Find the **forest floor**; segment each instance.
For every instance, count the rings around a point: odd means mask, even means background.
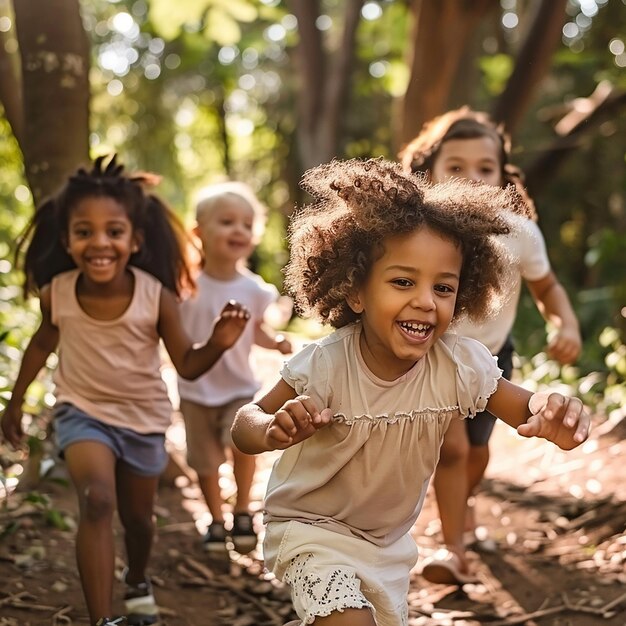
[[[409,598],[411,626],[593,626],[626,626],[626,483],[623,470],[626,457],[626,420],[615,424],[599,418],[591,437],[584,445],[565,454],[547,442],[523,439],[499,422],[492,438],[492,461],[476,503],[477,517],[498,547],[491,553],[469,552],[480,582],[459,587],[429,584],[419,574],[421,561],[435,550],[440,539],[436,506],[431,492],[413,532],[421,556],[412,576]],[[160,487],[157,506],[158,530],[150,570],[164,626],[280,626],[294,617],[287,590],[264,571],[260,551],[243,556],[231,551],[228,559],[215,560],[201,550],[201,535],[209,520],[197,486],[184,475]],[[64,481],[48,478],[33,492],[17,490],[0,502],[0,626],[87,625],[88,621],[74,559],[74,531],[77,515],[75,493]],[[253,495],[255,509],[260,511],[261,500],[275,454],[260,455]],[[176,420],[170,432],[171,452],[184,471],[184,437],[180,420]],[[276,356],[260,353],[259,369],[276,374]],[[234,490],[230,468],[225,464],[222,481],[228,502]],[[124,566],[121,536],[118,525],[118,574]],[[122,613],[121,584],[116,591],[116,606]],[[71,529],[62,531],[50,522],[66,521]],[[261,513],[256,514],[254,523],[262,534]],[[63,466],[56,466],[51,475],[63,476]]]

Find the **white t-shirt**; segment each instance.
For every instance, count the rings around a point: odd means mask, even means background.
[[[508,235],[502,236],[500,240],[506,248],[511,256],[511,273],[508,292],[502,308],[495,317],[481,324],[476,324],[466,320],[461,321],[452,329],[458,334],[476,339],[485,345],[493,354],[497,354],[503,346],[514,324],[523,280],[534,281],[544,278],[551,269],[544,238],[537,224],[529,219],[517,216],[514,220],[515,230]]]
[[[258,321],[262,321],[265,309],[280,296],[275,286],[267,283],[260,277],[244,269],[236,279],[228,281],[221,281],[208,276],[203,271],[197,279],[197,294],[182,303],[181,308],[182,323],[191,340],[196,344],[204,344],[210,336],[215,320],[227,302],[233,298],[249,309],[251,317],[242,334],[232,348],[226,351],[210,370],[194,381],[178,378],[179,395],[183,399],[206,406],[217,407],[239,398],[252,398],[262,385],[254,376],[249,360],[251,350],[255,337],[255,326]]]

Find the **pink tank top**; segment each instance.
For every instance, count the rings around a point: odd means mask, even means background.
[[[56,403],[70,403],[89,415],[110,425],[127,428],[140,433],[164,433],[170,423],[172,408],[162,376],[157,327],[162,284],[143,270],[131,267],[135,278],[134,293],[127,310],[116,320],[99,320],[91,318],[81,308],[76,296],[76,285],[80,270],[72,270],[56,276],[51,283],[51,322],[59,328],[58,365],[53,378],[56,388]]]

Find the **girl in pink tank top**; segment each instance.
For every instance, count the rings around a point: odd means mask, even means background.
[[[22,440],[22,405],[26,391],[52,352],[58,350],[59,362],[55,375],[56,390],[55,431],[78,497],[80,513],[75,550],[91,625],[117,623],[113,616],[114,542],[112,522],[116,502],[128,549],[125,577],[125,611],[129,624],[155,624],[160,618],[146,570],[153,539],[153,505],[159,476],[167,460],[163,440],[170,410],[165,386],[160,378],[158,350],[161,339],[179,375],[192,380],[208,370],[237,340],[250,317],[246,308],[234,301],[227,302],[215,322],[212,333],[203,345],[194,346],[180,323],[178,298],[183,289],[194,288],[185,254],[187,243],[182,226],[165,203],[146,189],[157,178],[147,174],[127,176],[114,157],[107,162],[99,157],[90,169],[78,169],[55,196],[41,203],[18,246],[18,253],[24,251],[25,295],[39,295],[42,322],[26,348],[12,394],[1,420],[3,437],[16,448]]]

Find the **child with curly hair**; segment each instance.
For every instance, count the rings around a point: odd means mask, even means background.
[[[405,147],[399,156],[406,172],[423,173],[435,184],[453,177],[499,187],[513,186],[524,198],[530,209],[530,216],[520,219],[515,235],[500,238],[509,252],[507,292],[501,311],[486,324],[465,320],[456,327],[457,333],[476,339],[485,345],[496,356],[504,377],[509,379],[513,371],[513,342],[511,336],[523,280],[532,295],[540,312],[553,328],[546,350],[549,356],[563,364],[575,362],[580,352],[582,343],[577,319],[565,290],[552,271],[543,236],[536,222],[537,218],[534,207],[523,186],[522,172],[510,162],[511,142],[504,129],[483,112],[463,107],[447,112],[425,124],[419,135]],[[433,481],[435,497],[438,502],[444,546],[423,562],[422,575],[432,583],[459,584],[475,580],[465,556],[466,544],[488,552],[494,549],[494,541],[487,536],[486,529],[477,525],[472,502],[490,460],[489,441],[496,418],[486,410],[471,420],[453,422],[445,435],[440,459]]]
[[[270,450],[284,450],[272,469],[265,500],[265,557],[267,566],[290,587],[299,624],[334,626],[407,626],[409,573],[417,558],[416,546],[409,533],[420,511],[446,429],[453,419],[471,417],[488,407],[525,437],[543,437],[568,450],[582,443],[588,435],[590,419],[580,400],[557,394],[535,395],[503,379],[491,353],[477,341],[447,332],[452,322],[465,316],[479,321],[498,308],[506,255],[495,236],[509,232],[514,222],[501,209],[505,205],[523,213],[525,206],[509,191],[455,181],[435,186],[402,171],[401,165],[378,159],[337,161],[307,171],[302,184],[315,200],[294,216],[290,226],[291,258],[286,270],[286,283],[302,313],[311,313],[336,329],[332,334],[307,346],[285,364],[277,385],[255,404],[248,404],[237,413],[232,433],[235,445],[250,455]]]
[[[103,626],[122,622],[113,618],[114,542],[113,518],[116,507],[124,532],[128,568],[124,572],[126,617],[129,625],[143,626],[159,623],[159,612],[146,571],[154,536],[153,509],[159,477],[166,465],[165,434],[173,412],[161,374],[160,339],[164,344],[179,375],[194,379],[209,370],[238,339],[250,318],[247,309],[237,302],[226,302],[203,341],[194,345],[181,325],[178,297],[183,289],[193,286],[185,255],[187,243],[182,226],[168,206],[146,188],[154,178],[153,174],[127,175],[113,157],[109,162],[99,157],[90,170],[80,169],[70,176],[59,192],[40,204],[17,250],[24,248],[25,295],[36,293],[40,299],[41,323],[25,349],[19,373],[1,421],[3,437],[16,448],[23,438],[22,405],[26,391],[53,352],[58,349],[58,364],[54,373],[55,391],[54,430],[78,497],[79,517],[76,540],[76,558],[91,625]]]

